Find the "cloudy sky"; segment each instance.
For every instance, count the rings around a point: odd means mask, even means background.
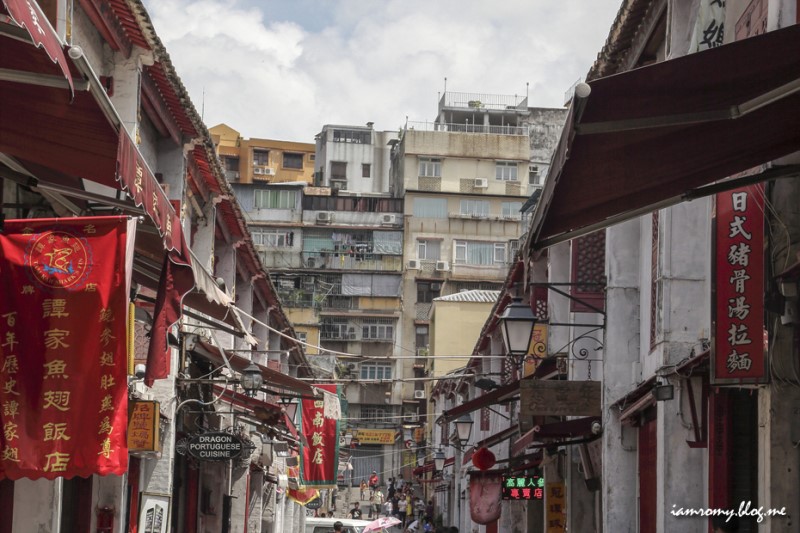
[[[447,91],[507,95],[524,95],[528,82],[529,106],[562,107],[566,89],[585,75],[604,42],[622,0],[144,0],[155,27],[195,105],[209,127],[224,122],[247,137],[311,142],[324,124],[364,124],[371,120],[379,130],[394,130],[409,121],[433,120],[436,113],[437,99],[447,83]]]

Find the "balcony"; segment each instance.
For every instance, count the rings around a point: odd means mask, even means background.
[[[303,267],[311,269],[346,270],[381,271],[393,271],[398,272],[402,270],[402,255],[384,255],[369,253],[365,247],[362,252],[358,250],[345,252],[332,250],[328,251],[308,252],[302,252]]]
[[[520,95],[499,95],[479,93],[445,92],[441,97],[439,105],[440,109],[445,107],[452,108],[481,109],[503,110],[518,109],[526,110],[527,106],[527,97]]]
[[[408,130],[431,132],[460,133],[520,136],[528,137],[529,131],[528,126],[501,125],[465,123],[458,123],[416,122],[408,121]]]

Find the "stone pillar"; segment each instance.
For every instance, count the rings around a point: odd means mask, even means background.
[[[610,406],[631,390],[640,379],[632,370],[640,355],[639,314],[639,261],[640,220],[636,219],[607,229],[606,237],[606,263],[607,275],[605,353],[611,354],[604,360],[603,373],[602,500],[602,521],[605,531],[623,533],[633,533],[637,531],[637,472],[636,431],[620,425],[617,409]]]
[[[33,531],[41,533],[57,533],[60,529],[62,482],[61,477],[53,481],[44,479],[32,480],[24,478],[14,481],[14,517],[12,523],[12,533],[27,533]]]
[[[248,488],[249,476],[249,470],[247,466],[234,465],[231,469],[231,477],[232,481],[231,490],[232,499],[231,510],[231,532],[239,532],[245,530],[247,509],[249,504],[249,492]]]

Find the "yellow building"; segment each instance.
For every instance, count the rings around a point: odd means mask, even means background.
[[[313,184],[314,178],[315,144],[265,139],[245,139],[235,130],[225,124],[220,124],[209,129],[223,163],[228,181],[233,183],[250,184],[257,182],[273,183],[302,182]]]

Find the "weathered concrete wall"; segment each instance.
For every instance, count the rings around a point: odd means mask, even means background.
[[[529,161],[530,139],[523,135],[504,135],[477,133],[469,133],[434,131],[424,131],[408,129],[404,135],[405,150],[407,154],[423,154],[435,157],[455,157],[474,158],[478,156],[485,158],[508,160],[518,160]]]
[[[61,509],[61,483],[59,479],[52,481],[41,479],[37,480],[19,479],[14,482],[14,516],[12,533],[57,533],[59,528]]]

